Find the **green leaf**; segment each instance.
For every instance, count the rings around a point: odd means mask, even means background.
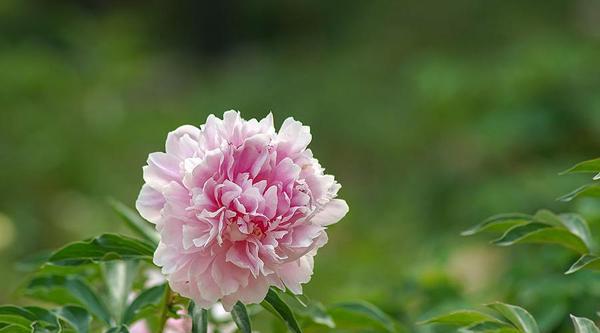
[[[578,197],[600,197],[600,185],[596,183],[592,183],[590,184],[584,185],[578,188],[573,191],[558,198],[559,201],[568,202]]]
[[[55,252],[47,262],[58,265],[80,265],[86,263],[113,260],[151,260],[154,252],[154,246],[140,240],[121,235],[113,234],[105,234],[94,238],[69,244]]]
[[[537,323],[533,317],[524,309],[518,306],[498,302],[487,305],[501,314],[516,327],[523,333],[539,333],[539,329]]]
[[[109,204],[113,209],[132,230],[137,233],[142,237],[150,242],[156,247],[158,244],[160,239],[159,236],[153,227],[147,222],[139,216],[139,214],[132,209],[122,203],[118,201],[113,199],[109,199]]]
[[[78,306],[67,305],[63,307],[56,310],[56,315],[66,322],[78,333],[85,333],[89,332],[89,328],[92,318],[88,311]]]
[[[496,318],[487,314],[478,311],[468,310],[461,310],[442,315],[420,322],[420,324],[442,324],[460,326],[465,326],[485,322],[495,322],[499,323],[500,321]]]
[[[131,293],[131,288],[139,267],[139,262],[135,261],[108,261],[104,262],[101,262],[101,266],[104,278],[108,291],[107,299],[114,318],[118,318],[121,317],[127,304],[128,298]]]
[[[397,332],[397,325],[395,321],[377,307],[367,302],[361,301],[356,302],[350,302],[340,303],[330,307],[329,312],[330,312],[337,324],[339,320],[349,320],[355,324],[370,327],[376,326],[384,329],[389,332]],[[353,318],[349,318],[350,315]]]
[[[111,316],[105,305],[91,288],[80,278],[73,276],[66,277],[53,275],[35,278],[28,284],[27,289],[30,290],[34,290],[38,288],[50,289],[57,288],[64,288],[87,309],[99,319],[107,324],[111,324]]]
[[[587,223],[579,214],[561,214],[560,217],[563,224],[570,232],[580,238],[586,245],[587,249],[593,250],[595,246],[594,241]]]
[[[32,329],[29,327],[26,328],[18,325],[11,325],[4,326],[0,328],[0,333],[31,333]]]
[[[575,333],[600,333],[600,330],[592,320],[586,318],[573,316],[574,315],[570,315],[571,318],[573,322],[573,324],[575,328]]]
[[[316,301],[307,298],[302,302],[305,304],[303,308],[297,312],[300,316],[305,317],[311,320],[312,322],[332,328],[337,327],[333,319],[322,304]]]
[[[594,255],[588,254],[584,254],[569,268],[565,274],[571,274],[583,269],[598,271],[600,271],[600,257]]]
[[[18,326],[23,328],[30,329],[32,323],[38,319],[35,314],[21,307],[9,305],[0,306],[0,323],[7,324],[11,326]]]
[[[231,314],[234,321],[240,332],[245,333],[250,333],[252,332],[250,320],[245,306],[244,304],[238,301],[233,307]]]
[[[121,322],[125,324],[130,324],[137,319],[137,315],[145,308],[150,306],[154,306],[159,303],[164,295],[166,284],[162,284],[145,290],[141,292],[133,302],[128,306],[123,315]]]
[[[56,331],[60,328],[60,324],[58,319],[54,313],[46,309],[40,307],[34,306],[26,306],[22,308],[30,312],[35,315],[37,321],[36,324],[41,323],[42,328],[46,328],[50,330]]]
[[[482,323],[477,323],[466,327],[459,331],[463,332],[492,333],[519,333],[519,330],[508,324],[501,322],[480,322]]]
[[[550,226],[559,227],[563,225],[563,223],[560,217],[556,214],[549,210],[545,209],[542,209],[537,211],[533,217],[533,221],[550,225]]]
[[[493,241],[491,243],[501,246],[507,246],[516,244],[535,243],[557,244],[580,253],[587,253],[589,250],[583,240],[564,229],[560,228],[552,227],[546,224],[534,222],[527,224],[514,227],[510,229],[500,238]]]
[[[208,325],[208,310],[197,307],[193,301],[191,301],[188,308],[188,312],[192,319],[192,333],[206,333]]]
[[[319,325],[323,325],[332,328],[336,327],[335,323],[330,315],[322,304],[303,295],[296,295],[287,289],[285,293],[279,293],[279,295],[282,299],[291,309],[294,314],[301,323],[305,320]]]
[[[490,217],[482,222],[478,224],[473,227],[462,232],[461,235],[466,236],[473,235],[484,231],[491,232],[502,233],[511,228],[517,225],[525,224],[531,221],[532,217],[530,215],[518,213],[511,213],[507,214],[501,214]]]
[[[600,158],[596,158],[596,159],[589,160],[581,162],[566,170],[560,173],[561,175],[575,173],[600,173]]]
[[[129,333],[129,332],[128,328],[124,325],[121,325],[117,327],[113,327],[107,330],[106,333]]]
[[[302,331],[293,313],[290,308],[279,296],[276,291],[270,288],[267,294],[265,300],[260,304],[264,307],[271,312],[275,314],[283,320],[291,331],[295,333],[301,333]]]

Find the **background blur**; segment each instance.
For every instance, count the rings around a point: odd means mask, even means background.
[[[272,110],[278,125],[289,115],[311,126],[315,156],[344,185],[341,194],[351,207],[348,217],[330,229],[330,242],[317,257],[316,272],[305,292],[326,303],[357,299],[369,299],[408,326],[434,313],[499,300],[520,304],[531,310],[546,331],[566,331],[568,312],[593,318],[600,305],[600,282],[584,272],[565,277],[562,273],[574,258],[564,250],[544,247],[493,248],[485,238],[463,238],[458,232],[492,214],[515,211],[532,212],[541,207],[582,212],[595,224],[599,210],[592,202],[558,203],[555,198],[586,182],[591,176],[557,176],[558,172],[579,161],[600,155],[600,2],[593,0],[547,1],[297,1],[135,1],[85,0],[40,1],[2,0],[0,8],[0,302],[18,302],[14,293],[23,277],[15,265],[20,258],[79,238],[125,229],[105,203],[112,196],[132,206],[142,183],[141,168],[149,152],[162,150],[167,132],[184,123],[200,125],[211,112],[219,116],[227,109],[240,110],[245,118],[262,117]],[[423,333],[437,328],[419,327]]]

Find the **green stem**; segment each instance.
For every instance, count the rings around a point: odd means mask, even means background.
[[[167,283],[165,290],[164,298],[163,298],[161,315],[157,333],[163,333],[165,328],[166,323],[168,318],[168,311],[169,307],[171,304],[172,296],[172,292],[168,284]]]

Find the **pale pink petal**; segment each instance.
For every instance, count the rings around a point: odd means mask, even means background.
[[[161,211],[163,208],[165,203],[165,199],[163,195],[159,192],[154,189],[148,184],[144,184],[142,188],[136,201],[136,208],[142,217],[152,223],[156,223],[160,220],[161,216]]]
[[[183,126],[168,134],[165,153],[151,153],[143,170],[145,183],[140,192],[136,206],[141,215],[155,224],[161,239],[154,256],[154,263],[160,267],[172,289],[183,296],[192,298],[199,307],[207,308],[220,301],[228,310],[238,301],[248,304],[262,302],[270,286],[301,293],[303,283],[309,282],[313,269],[313,258],[319,248],[327,243],[326,226],[338,221],[349,211],[345,201],[336,198],[340,186],[332,176],[324,174],[324,170],[307,147],[311,140],[310,129],[292,118],[286,119],[278,133],[274,129],[272,113],[260,120],[244,120],[238,111],[227,111],[221,120],[211,114],[201,129],[191,126]],[[179,333],[186,321],[172,321],[169,333]]]
[[[333,199],[327,204],[316,214],[311,218],[311,222],[323,226],[327,226],[336,223],[340,220],[346,215],[349,210],[349,208],[345,200],[339,199]]]

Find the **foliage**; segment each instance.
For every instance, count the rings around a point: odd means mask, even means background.
[[[144,239],[139,239],[117,234],[104,234],[87,240],[70,243],[48,255],[40,256],[36,260],[44,260],[41,265],[33,274],[24,288],[24,293],[30,298],[55,305],[51,308],[7,306],[0,307],[0,330],[10,332],[61,332],[71,330],[78,333],[97,332],[126,333],[133,324],[142,321],[154,331],[162,331],[170,318],[190,317],[194,333],[208,332],[208,326],[219,327],[232,323],[243,333],[252,333],[251,319],[261,311],[248,311],[245,305],[239,302],[234,307],[229,318],[225,320],[212,318],[208,309],[199,308],[191,301],[174,294],[166,283],[153,284],[147,274],[156,270],[151,261],[156,239],[145,222],[123,204],[113,201],[112,206],[134,231]],[[346,303],[326,307],[302,295],[295,295],[271,288],[261,305],[295,333],[303,333],[303,327],[326,327],[333,330],[339,317],[345,328],[356,328],[383,329],[388,332],[397,332],[400,326],[392,319],[374,306],[366,303]],[[354,317],[351,323],[344,319],[344,314]]]
[[[490,243],[502,246],[518,244],[535,243],[554,244],[576,252],[581,256],[564,274],[570,274],[583,270],[600,270],[599,258],[596,253],[596,246],[587,222],[579,215],[570,213],[557,215],[548,210],[540,210],[533,215],[521,214],[503,214],[491,217],[462,233],[464,235],[472,235],[480,233],[490,233],[501,235]],[[518,306],[498,302],[487,305],[501,318],[494,317],[482,312],[470,310],[463,310],[441,315],[424,321],[425,324],[442,324],[459,326],[463,332],[504,332],[539,333],[538,324],[530,313]],[[594,180],[600,179],[600,159],[581,162],[560,174],[565,174],[586,172],[596,174]],[[600,332],[598,328],[592,320],[571,315],[576,332]],[[595,188],[596,184],[592,182],[558,199],[569,201],[577,197],[597,197],[596,193],[585,189]]]

